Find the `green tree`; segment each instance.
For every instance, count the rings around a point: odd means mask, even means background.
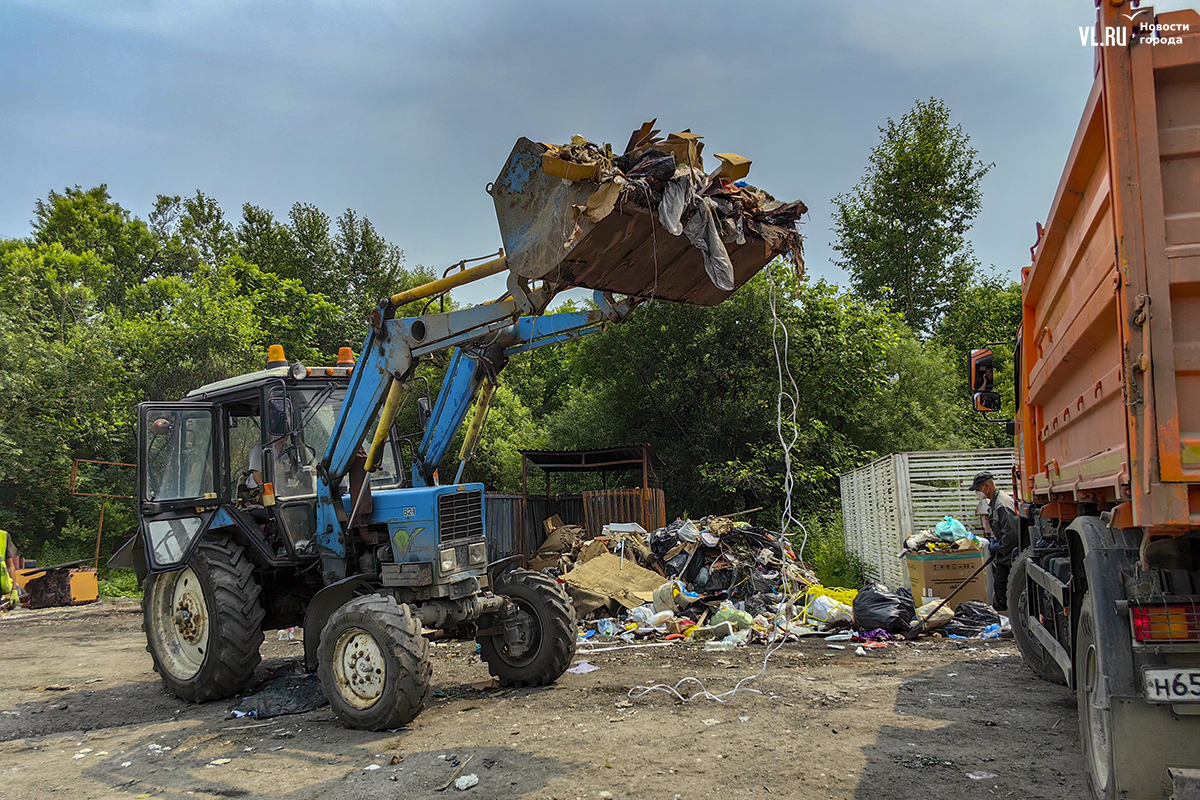
[[[133,399],[103,314],[99,311],[93,285],[107,286],[111,267],[98,259],[94,246],[79,254],[68,252],[60,243],[40,244],[7,240],[0,243],[0,524],[18,537],[26,551],[36,555],[42,542],[65,524],[73,500],[67,492],[72,457],[123,460],[129,440],[128,408]]]
[[[950,111],[942,100],[918,101],[898,123],[889,118],[880,130],[881,140],[872,150],[864,177],[851,192],[834,197],[834,248],[841,256],[834,263],[848,272],[854,290],[866,299],[888,302],[918,334],[929,335],[960,292],[970,282],[978,264],[966,235],[983,202],[980,182],[993,165],[983,165],[961,126],[950,126]]]
[[[147,225],[111,199],[106,184],[85,191],[78,186],[66,189],[62,194],[51,190],[46,200],[38,200],[35,205],[34,238],[38,244],[59,244],[69,252],[81,254],[91,251],[110,268],[108,280],[103,287],[97,287],[101,306],[120,301],[127,287],[135,285],[154,272],[158,262],[159,248]]]
[[[851,438],[864,408],[878,393],[884,355],[902,327],[895,315],[822,283],[796,285],[778,271],[776,310],[782,328],[776,329],[770,306],[770,277],[761,273],[719,307],[703,308],[658,302],[641,307],[628,322],[580,341],[571,359],[571,394],[565,406],[548,420],[551,446],[590,447],[649,442],[666,462],[665,486],[669,512],[716,513],[756,506],[779,507],[783,489],[784,462],[777,424],[778,377],[773,340],[782,348],[784,329],[788,336],[787,361],[797,385],[797,420],[783,423],[785,440],[796,439],[792,457],[796,507],[818,508],[828,502],[838,474],[862,462],[865,451]]]

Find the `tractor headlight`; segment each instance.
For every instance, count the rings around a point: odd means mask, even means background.
[[[487,560],[486,544],[481,542],[469,545],[469,560],[471,565],[485,564]]]
[[[300,362],[293,362],[290,367],[290,377],[295,380],[299,381],[306,377],[308,373],[308,370],[304,364]]]
[[[440,550],[440,569],[443,574],[455,571],[456,565],[456,557],[454,548]]]

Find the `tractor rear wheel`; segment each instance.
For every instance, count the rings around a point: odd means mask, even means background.
[[[371,595],[352,599],[332,614],[321,632],[318,653],[318,671],[325,694],[339,720],[349,727],[367,730],[386,730],[406,725],[419,714],[429,695],[431,678],[431,666],[427,642],[422,635],[422,624],[408,606],[399,604],[391,596]]]
[[[249,684],[261,659],[259,649],[264,639],[261,624],[265,614],[260,602],[261,591],[242,547],[225,537],[202,541],[183,570],[148,576],[144,587],[143,606],[143,626],[154,665],[166,688],[180,698],[197,703],[229,697]]]
[[[494,593],[509,597],[518,608],[518,620],[527,635],[523,650],[517,654],[507,645],[503,634],[488,635],[480,640],[480,655],[488,665],[490,673],[506,686],[540,686],[552,683],[569,667],[575,652],[576,636],[576,620],[573,605],[554,579],[529,570],[513,570],[500,576],[495,582]]]

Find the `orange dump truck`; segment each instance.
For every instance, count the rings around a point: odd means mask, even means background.
[[[1022,551],[1013,566],[1009,595],[1015,637],[1027,662],[1043,677],[1064,681],[1076,689],[1084,760],[1095,798],[1200,797],[1200,16],[1194,11],[1162,13],[1105,0],[1098,3],[1096,78],[1046,222],[1039,226],[1031,266],[1023,270],[1023,313],[1016,354],[1015,487],[1022,523]],[[986,350],[972,352],[971,389],[990,390],[991,370]],[[976,408],[996,407],[995,395],[976,395]]]

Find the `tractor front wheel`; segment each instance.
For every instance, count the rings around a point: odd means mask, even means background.
[[[518,624],[525,634],[521,649],[510,648],[502,633],[480,639],[480,652],[490,671],[504,686],[542,686],[556,681],[570,665],[575,652],[576,636],[576,618],[572,604],[554,579],[529,570],[514,570],[501,575],[495,582],[494,593],[509,597],[518,609]]]
[[[339,720],[349,727],[367,730],[387,730],[409,724],[421,710],[430,692],[431,670],[427,641],[422,637],[422,625],[407,605],[400,605],[391,596],[371,595],[353,599],[334,612],[320,634],[318,673],[326,696]]]

